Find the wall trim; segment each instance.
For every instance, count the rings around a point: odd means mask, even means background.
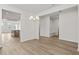
[[[20,40],[20,42],[24,42],[32,40],[35,40],[33,39],[26,39],[24,40]],[[37,40],[39,40],[38,38]]]
[[[70,41],[68,42],[79,43],[76,41],[66,40],[62,38],[59,38],[59,40]]]

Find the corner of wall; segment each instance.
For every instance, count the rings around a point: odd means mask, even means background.
[[[78,47],[77,51],[79,52],[79,45],[78,43]]]

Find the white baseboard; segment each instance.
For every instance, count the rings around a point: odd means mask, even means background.
[[[60,38],[59,36],[60,41],[61,40],[73,42],[78,43],[77,41],[67,40],[69,39],[66,40],[66,38]]]
[[[20,40],[20,42],[26,42],[24,41],[35,40],[33,39],[26,39],[24,40]],[[39,40],[38,38],[37,40]]]

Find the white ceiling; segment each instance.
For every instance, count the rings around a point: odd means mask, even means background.
[[[35,13],[36,13],[46,10],[55,6],[54,4],[11,4],[9,5],[17,8],[19,8],[28,12]]]

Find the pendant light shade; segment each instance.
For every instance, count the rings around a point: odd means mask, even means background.
[[[36,16],[36,19],[39,20],[39,16]]]
[[[31,16],[30,15],[29,20],[32,20],[33,18],[33,16]]]

